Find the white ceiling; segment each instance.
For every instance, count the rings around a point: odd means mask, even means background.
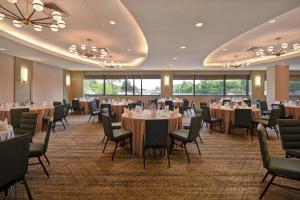
[[[202,0],[121,0],[56,0],[71,16],[66,18],[68,28],[58,33],[44,32],[40,34],[25,29],[26,34],[30,34],[55,46],[65,49],[72,43],[84,40],[88,37],[94,37],[99,47],[107,47],[114,52],[114,56],[126,63],[136,63],[144,61],[137,69],[142,70],[203,70],[203,60],[212,52],[234,38],[280,15],[300,6],[300,0]],[[39,58],[41,62],[65,68],[76,70],[103,70],[84,62],[53,54],[40,49],[26,47],[19,41],[15,41],[1,30],[0,47],[8,49],[6,53],[29,58]],[[199,22],[203,22],[204,26],[199,28],[194,25]],[[118,23],[114,26],[109,24],[109,20],[114,20]],[[182,45],[187,46],[187,49],[180,49]],[[294,63],[300,63],[295,59]],[[259,69],[265,66],[259,65]],[[1,3],[7,0],[0,0]],[[174,57],[179,58],[174,61]]]

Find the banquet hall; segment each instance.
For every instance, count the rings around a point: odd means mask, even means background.
[[[177,199],[300,199],[300,0],[294,0],[150,0],[0,0],[0,200],[53,199]]]

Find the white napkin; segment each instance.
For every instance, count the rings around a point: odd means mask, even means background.
[[[7,131],[8,129],[8,123],[6,118],[4,121],[1,121],[0,119],[0,131]]]

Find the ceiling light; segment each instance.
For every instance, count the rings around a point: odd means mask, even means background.
[[[84,44],[82,44],[77,46],[73,44],[68,48],[70,52],[76,55],[80,55],[83,57],[91,58],[95,59],[98,58],[102,58],[102,59],[106,57],[107,55],[108,49],[104,48],[99,48],[91,44],[92,42],[92,40],[91,39],[87,39],[87,41],[88,45]]]
[[[234,68],[245,67],[250,65],[250,62],[244,61],[238,61],[238,55],[235,55],[234,57],[234,61],[230,62],[223,63],[225,64],[223,66],[226,68]]]
[[[274,19],[272,20],[271,20],[267,23],[273,24],[271,23],[276,23],[278,21]]]
[[[0,51],[5,51],[7,49],[4,48],[0,48]]]
[[[186,49],[188,47],[184,46],[179,47],[182,49]]]
[[[172,59],[176,60],[179,58],[175,57]]]
[[[13,9],[10,7],[6,8],[5,6],[1,5],[0,6],[0,20],[5,20],[3,19],[11,20],[14,26],[18,28],[20,28],[24,26],[33,26],[33,29],[37,31],[41,31],[44,27],[48,28],[53,31],[56,32],[61,28],[65,28],[66,27],[66,23],[62,20],[62,14],[56,10],[50,9],[52,12],[52,18],[51,15],[48,17],[41,17],[40,15],[36,16],[36,12],[40,12],[44,10],[44,4],[42,0],[31,0],[33,1],[26,0],[20,7],[17,3],[21,1],[13,0],[6,0],[10,3],[13,3],[16,8],[17,9]],[[33,3],[28,3],[31,2]]]
[[[225,48],[224,47],[223,51],[227,51],[229,49]]]
[[[131,51],[131,49],[127,49],[127,51]]]
[[[115,25],[116,23],[116,22],[112,20],[109,22],[111,25]]]
[[[201,23],[196,23],[195,26],[198,27],[202,27],[204,24],[200,22]]]
[[[99,62],[99,67],[101,67],[109,69],[118,69],[122,68],[121,63],[117,61],[112,60],[112,56],[109,56],[109,60],[106,60],[102,62]]]

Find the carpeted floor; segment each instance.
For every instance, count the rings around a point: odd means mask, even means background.
[[[171,168],[168,168],[166,157],[152,156],[146,161],[146,170],[143,169],[143,163],[141,158],[134,157],[125,149],[118,149],[115,159],[112,163],[111,158],[114,145],[108,145],[106,153],[102,154],[103,145],[99,143],[103,136],[103,130],[98,123],[87,124],[88,116],[69,116],[70,125],[65,131],[58,125],[56,133],[51,134],[49,148],[47,154],[51,162],[51,166],[47,166],[51,178],[45,175],[40,165],[29,166],[27,178],[34,199],[39,200],[53,199],[57,200],[68,199],[134,199],[138,200],[153,199],[257,199],[265,184],[260,184],[265,171],[262,166],[257,136],[252,143],[250,137],[242,136],[237,136],[233,139],[229,136],[216,132],[211,135],[204,129],[201,134],[204,143],[200,145],[202,156],[198,154],[195,144],[188,145],[192,163],[188,164],[184,150],[176,149],[171,156]],[[300,199],[300,192],[277,187],[271,186],[264,199]],[[28,199],[23,184],[18,184],[10,190],[8,199]],[[274,134],[268,143],[272,155],[283,156],[280,142]],[[275,182],[300,188],[300,183],[279,178]],[[45,133],[39,133],[33,141],[42,141]],[[4,199],[4,194],[0,193],[0,199]]]

